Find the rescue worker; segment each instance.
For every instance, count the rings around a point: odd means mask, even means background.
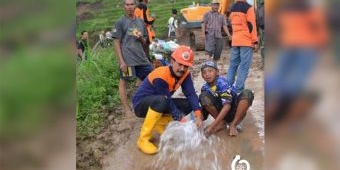
[[[148,38],[146,41],[145,51],[148,57],[149,55],[149,46],[151,43],[153,39],[156,35],[152,25],[155,21],[157,19],[153,16],[150,16],[149,13],[149,9],[148,11],[147,5],[149,1],[150,0],[139,0],[139,4],[135,10],[135,16],[142,19],[144,21],[148,34]]]
[[[253,54],[253,50],[257,51],[259,47],[258,43],[255,12],[253,7],[248,4],[246,0],[236,0],[234,5],[231,7],[231,11],[230,18],[232,26],[232,45],[230,59],[230,64],[227,76],[227,81],[232,84],[235,82],[235,87],[238,94],[243,90],[246,79],[248,75],[249,67],[251,66]],[[235,78],[237,72],[237,78],[236,83]]]
[[[196,118],[196,124],[199,129],[202,125],[201,107],[199,105],[199,101],[194,88],[191,74],[188,68],[193,65],[194,53],[188,46],[180,46],[173,52],[171,62],[169,66],[162,66],[157,68],[148,75],[148,76],[142,83],[133,97],[132,101],[135,113],[137,117],[145,117],[137,143],[138,148],[144,153],[149,154],[153,154],[157,153],[157,147],[149,141],[152,137],[152,132],[155,131],[161,134],[164,132],[165,128],[170,121],[175,120],[180,121],[184,117],[182,116],[194,111]],[[186,98],[173,98],[171,97],[180,86]]]

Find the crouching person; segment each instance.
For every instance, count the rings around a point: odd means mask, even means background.
[[[147,154],[154,154],[158,151],[157,146],[149,141],[152,137],[152,132],[155,131],[160,134],[163,133],[168,123],[173,120],[179,121],[187,114],[194,110],[196,117],[196,125],[201,128],[203,121],[202,120],[201,109],[199,105],[199,101],[194,88],[193,83],[189,69],[193,64],[194,53],[188,46],[180,46],[173,52],[171,62],[169,66],[165,66],[159,67],[150,73],[146,79],[142,83],[138,89],[132,100],[135,113],[137,117],[145,117],[137,143],[138,148],[143,152]],[[180,86],[186,98],[173,98],[171,97]]]
[[[201,67],[202,78],[207,82],[202,86],[201,93],[199,97],[200,102],[202,107],[203,117],[204,120],[206,120],[209,114],[216,119],[211,124],[205,128],[205,134],[208,136],[224,128],[225,128],[225,123],[229,123],[229,136],[238,136],[238,131],[236,127],[245,117],[248,109],[252,104],[254,97],[253,91],[247,89],[243,90],[239,95],[236,93],[236,89],[223,77],[219,75],[219,71],[217,66],[215,62],[211,61],[206,61]]]

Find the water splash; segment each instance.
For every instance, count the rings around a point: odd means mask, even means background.
[[[207,139],[204,134],[202,129],[197,129],[196,125],[191,121],[183,123],[176,121],[172,121],[168,126],[165,131],[162,135],[160,141],[158,154],[155,157],[153,161],[150,169],[165,170],[169,169],[184,170],[226,170],[230,167],[223,167],[223,161],[224,163],[229,160],[225,158],[225,151],[227,150],[218,137],[212,135]]]

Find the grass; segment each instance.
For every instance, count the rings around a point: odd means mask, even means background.
[[[77,77],[77,112],[76,116],[77,120],[77,137],[82,137],[93,136],[99,133],[103,127],[105,115],[104,114],[107,109],[112,108],[117,105],[120,105],[120,101],[118,95],[118,70],[118,66],[113,48],[100,48],[85,61],[78,64],[76,73]],[[78,36],[82,30],[88,30],[90,37],[89,44],[92,48],[98,40],[98,35],[101,30],[111,30],[112,27],[117,19],[122,16],[124,11],[122,5],[122,0],[100,0],[102,8],[89,11],[83,11],[90,13],[92,17],[78,22],[76,31]],[[154,24],[157,38],[164,38],[167,33],[167,23],[168,19],[171,15],[171,10],[174,8],[179,11],[192,3],[191,1],[183,0],[176,0],[176,2],[169,0],[152,0],[148,5],[150,13],[154,13],[157,18]],[[94,3],[99,0],[77,0],[77,2],[83,2]],[[211,0],[205,0],[204,3],[209,3]]]
[[[77,74],[77,96],[78,100],[77,107],[77,137],[88,136],[92,136],[100,132],[102,125],[104,117],[104,112],[109,108],[113,108],[115,103],[119,103],[118,92],[118,84],[119,76],[117,60],[113,54],[113,50],[110,48],[105,48],[93,54],[85,61],[78,63],[76,72]]]
[[[82,30],[86,30],[89,31],[91,40],[95,42],[90,42],[90,45],[94,45],[98,39],[97,38],[101,30],[111,30],[116,20],[123,15],[124,11],[122,4],[122,0],[101,0],[102,7],[104,8],[90,12],[95,16],[85,21],[79,22],[77,24],[77,33],[78,37]],[[166,37],[167,31],[167,21],[171,15],[171,11],[173,8],[177,9],[180,14],[180,9],[185,8],[192,4],[192,2],[206,4],[210,3],[210,0],[191,1],[185,0],[176,0],[174,3],[174,0],[152,0],[148,5],[149,10],[151,15],[153,13],[157,18],[154,23],[154,27],[156,32],[156,38],[162,38]],[[97,1],[95,0],[77,0],[77,2],[88,2],[92,3]]]

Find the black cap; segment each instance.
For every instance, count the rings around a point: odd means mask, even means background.
[[[177,14],[177,10],[176,9],[172,9],[172,14]]]

